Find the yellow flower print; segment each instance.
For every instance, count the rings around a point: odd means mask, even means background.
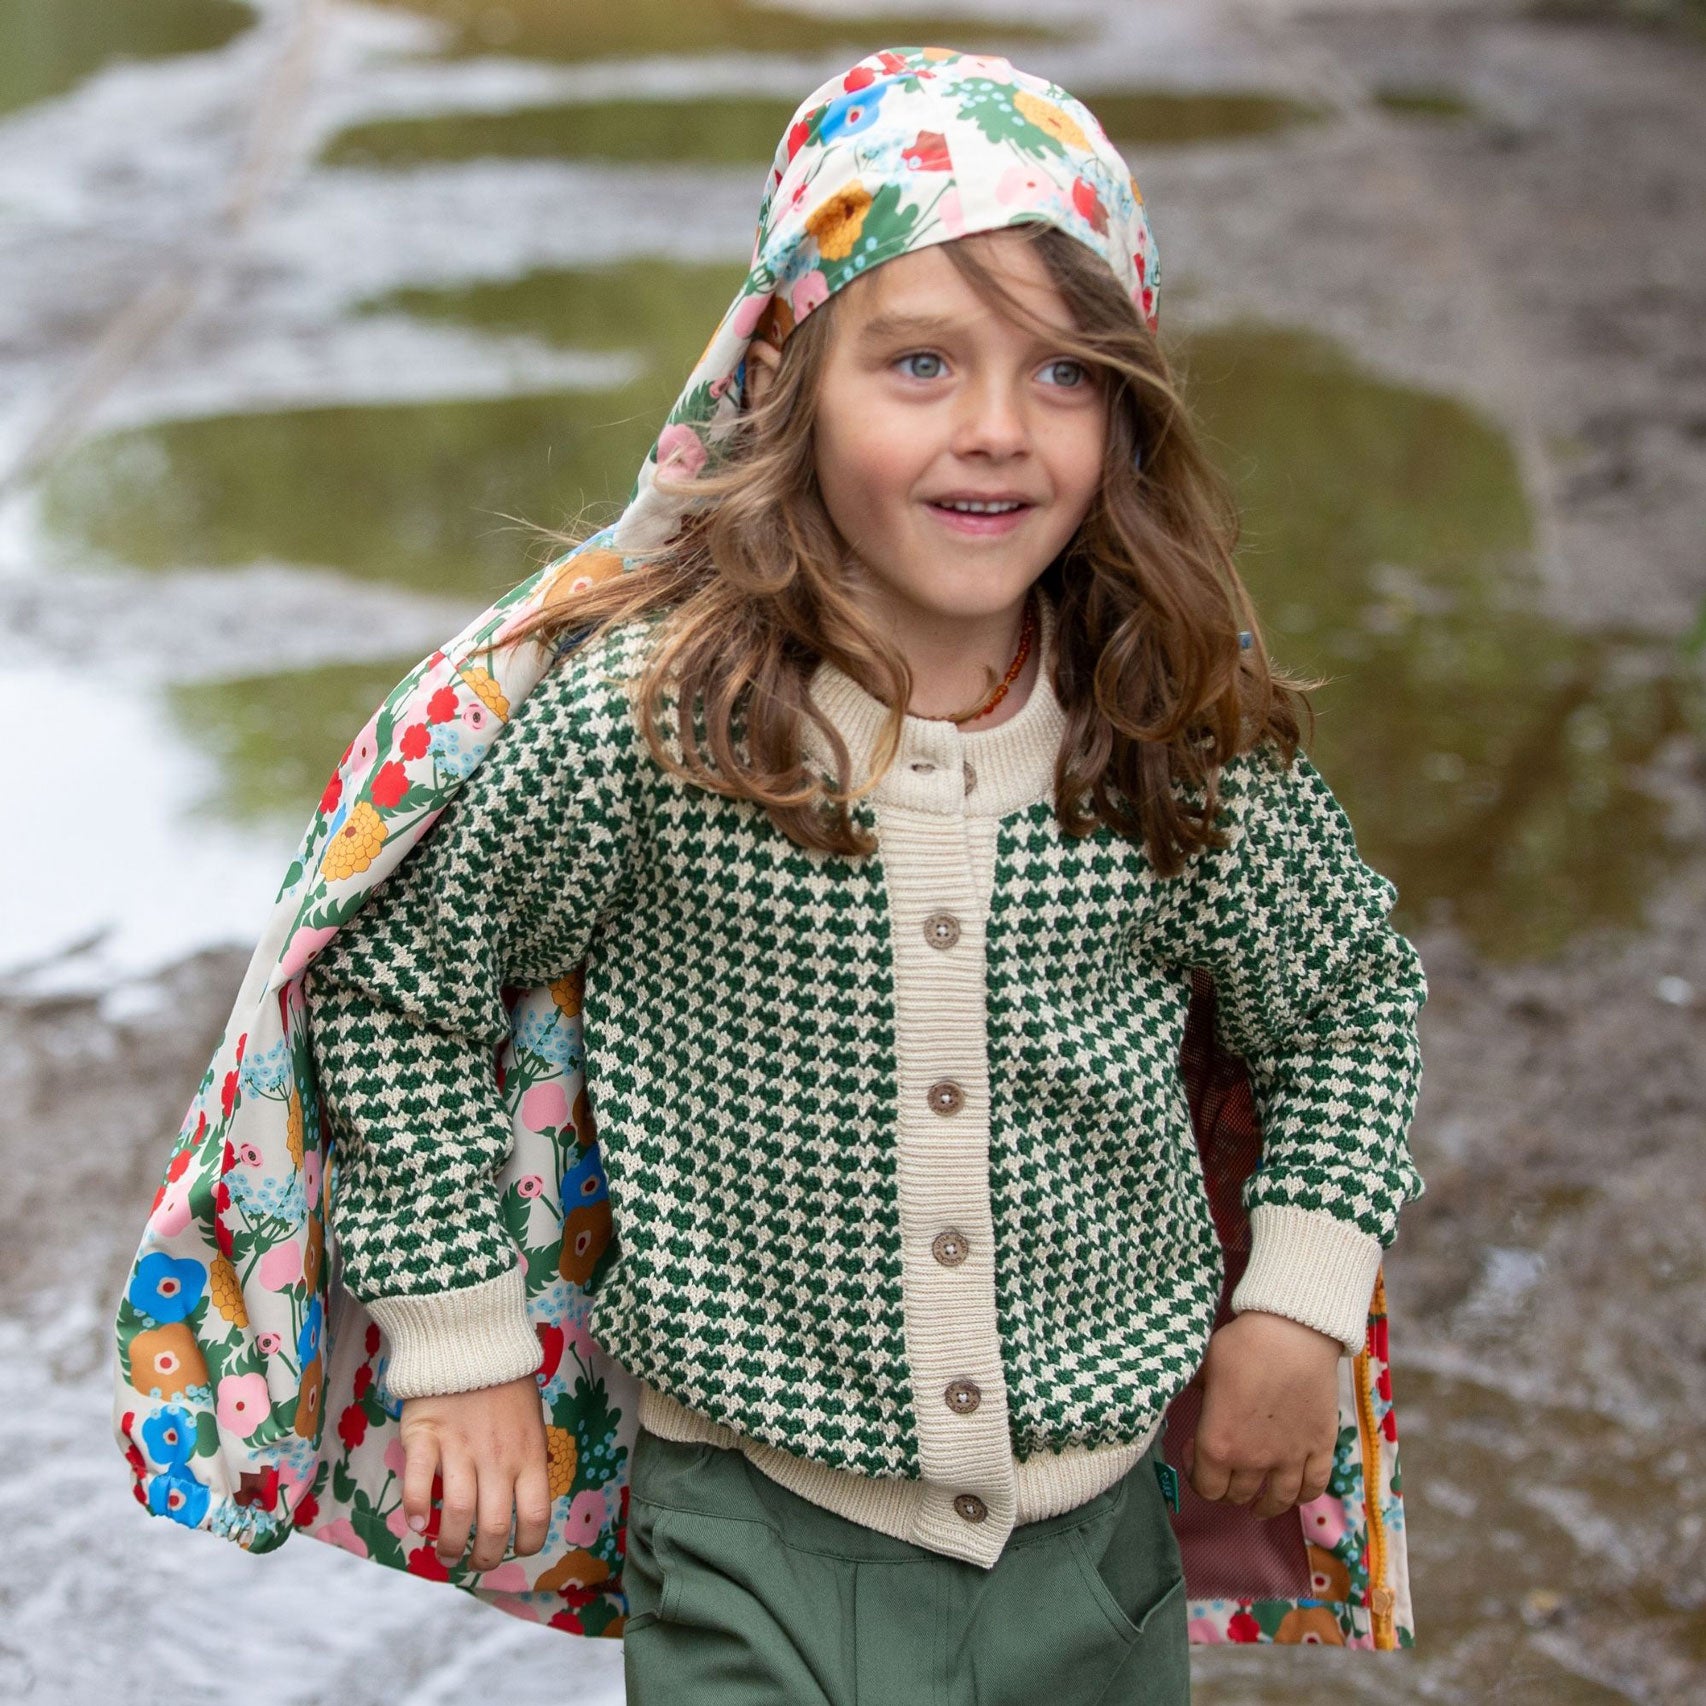
[[[482,667],[474,666],[463,669],[460,673],[463,680],[497,717],[507,719],[509,715],[509,701],[489,672]]]
[[[298,1089],[292,1084],[287,1111],[287,1149],[296,1168],[302,1167],[304,1155],[304,1117],[302,1104]]]
[[[553,1425],[546,1428],[550,1495],[554,1500],[568,1493],[573,1484],[577,1461],[577,1445],[575,1437],[569,1430]]]
[[[1081,127],[1059,107],[1023,89],[1014,92],[1013,106],[1030,122],[1069,147],[1086,152],[1090,151],[1091,146]]]
[[[1131,176],[1129,181],[1134,201],[1139,205],[1143,205],[1144,198],[1135,176]]]
[[[380,852],[387,837],[386,825],[368,801],[360,801],[355,804],[341,829],[333,839],[321,863],[321,874],[330,881],[341,880],[368,869]]]
[[[551,981],[548,986],[556,1006],[566,1017],[573,1018],[581,1014],[584,991],[584,969],[578,967],[566,976]]]
[[[850,255],[860,235],[873,199],[861,185],[854,183],[837,192],[814,210],[805,220],[806,228],[816,240],[823,258],[831,260],[843,259]]]
[[[213,1302],[225,1320],[240,1328],[249,1326],[249,1320],[236,1269],[231,1260],[222,1255],[214,1260],[210,1272],[210,1289]]]

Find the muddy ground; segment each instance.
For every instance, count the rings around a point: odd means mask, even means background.
[[[1706,1692],[1706,1144],[1706,764],[1697,743],[1667,747],[1651,776],[1700,852],[1649,899],[1644,931],[1579,939],[1554,963],[1491,966],[1445,931],[1418,933],[1433,992],[1423,1022],[1426,1079],[1413,1142],[1428,1194],[1407,1210],[1386,1271],[1419,1648],[1407,1656],[1197,1651],[1197,1699],[1215,1703],[1321,1700],[1691,1703]],[[1320,325],[1390,372],[1480,397],[1522,446],[1553,614],[1585,630],[1620,623],[1680,636],[1706,600],[1706,58],[1697,34],[1532,17],[1512,5],[1224,6],[1212,14],[1276,83],[1333,92],[1346,114],[1334,127],[1159,157],[1144,179],[1203,320],[1245,312]],[[41,1474],[0,1494],[0,1527],[34,1535],[40,1569],[14,1569],[1,1589],[0,1694],[25,1700],[93,1701],[130,1644],[147,1648],[145,1601],[114,1586],[160,1568],[186,1592],[220,1546],[186,1547],[130,1507],[123,1463],[105,1436],[110,1315],[173,1132],[223,1024],[247,949],[203,953],[105,999],[0,992],[0,1297],[6,1308],[5,1359],[33,1414],[75,1417],[53,1433],[19,1432]],[[550,1698],[557,1639],[489,1620],[517,1698]],[[381,1642],[420,1700],[448,1698],[445,1650],[396,1623]],[[1369,96],[1392,80],[1452,87],[1473,110],[1449,121],[1392,115]],[[353,1657],[291,1700],[382,1698]],[[183,1670],[174,1699],[215,1698],[214,1671]],[[303,1544],[292,1571],[350,1562]],[[166,1673],[151,1672],[131,1698],[165,1698]],[[232,1561],[232,1607],[254,1564]]]

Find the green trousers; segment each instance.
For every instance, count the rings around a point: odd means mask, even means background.
[[[764,1475],[736,1449],[668,1440],[641,1428],[632,1455],[624,1585],[630,1609],[623,1636],[628,1706],[1186,1706],[1191,1696],[1186,1600],[1180,1553],[1156,1473],[1157,1445],[1117,1484],[1071,1511],[1015,1528],[991,1570],[862,1527],[805,1500]]]

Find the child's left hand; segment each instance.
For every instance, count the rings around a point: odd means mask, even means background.
[[[1202,1367],[1192,1381],[1205,1389],[1196,1435],[1183,1444],[1184,1468],[1191,1487],[1204,1498],[1251,1506],[1253,1516],[1266,1519],[1321,1496],[1329,1482],[1338,1430],[1338,1361],[1344,1350],[1339,1341],[1305,1324],[1265,1311],[1249,1310],[1233,1318],[1211,1335]]]

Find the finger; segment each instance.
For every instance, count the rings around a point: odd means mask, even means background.
[[[1199,1496],[1208,1500],[1219,1500],[1224,1494],[1229,1478],[1229,1468],[1208,1451],[1193,1441],[1187,1445],[1190,1460],[1187,1471],[1189,1483]]]
[[[518,1556],[531,1555],[542,1550],[548,1536],[552,1509],[547,1462],[542,1452],[525,1466],[516,1479],[516,1530],[515,1551]]]
[[[508,1549],[514,1503],[515,1473],[503,1465],[482,1464],[478,1474],[478,1529],[470,1564],[477,1572],[495,1568],[503,1559]]]
[[[446,1450],[444,1454],[442,1516],[438,1548],[439,1560],[448,1565],[458,1563],[466,1552],[476,1507],[477,1483],[472,1459],[460,1452]]]
[[[1306,1460],[1303,1476],[1303,1484],[1300,1501],[1307,1504],[1323,1496],[1330,1486],[1334,1461],[1334,1452],[1331,1448],[1311,1454]]]
[[[405,1462],[402,1497],[405,1520],[415,1533],[425,1533],[429,1528],[432,1515],[432,1487],[439,1470],[439,1450],[436,1436],[429,1431],[422,1430],[404,1438]]]
[[[1225,1502],[1241,1506],[1249,1505],[1260,1494],[1266,1479],[1266,1470],[1262,1468],[1253,1469],[1240,1467],[1231,1471],[1226,1489],[1222,1496]]]
[[[1267,1474],[1265,1490],[1252,1507],[1252,1515],[1264,1520],[1277,1516],[1293,1508],[1299,1501],[1303,1480],[1303,1468],[1300,1460],[1297,1464],[1273,1468]]]

